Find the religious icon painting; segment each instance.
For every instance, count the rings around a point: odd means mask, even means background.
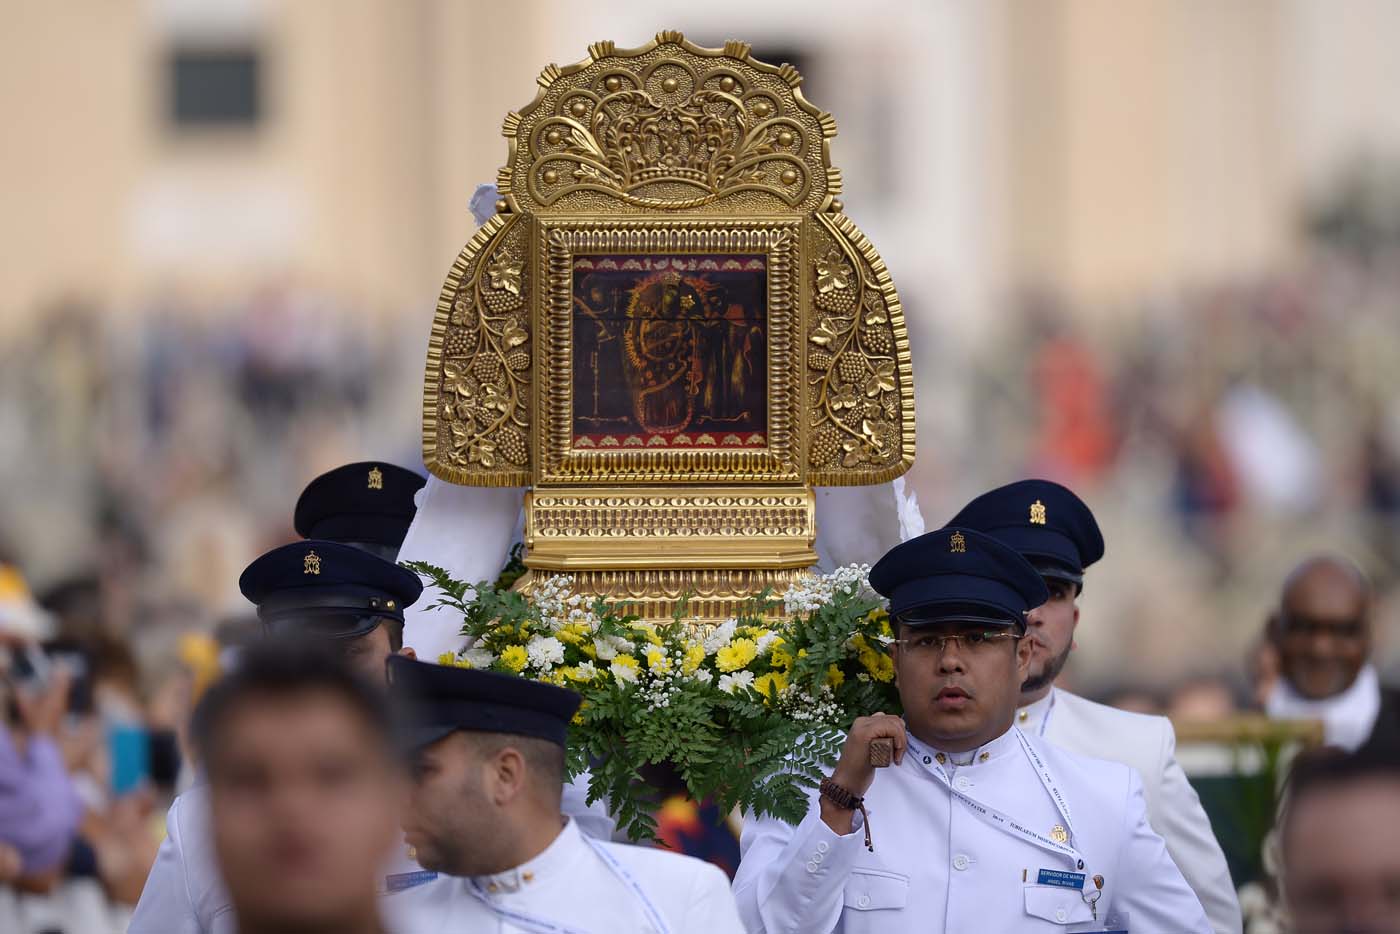
[[[610,255],[575,257],[573,275],[572,353],[573,357],[573,447],[597,449],[633,446],[697,449],[763,448],[767,442],[767,259],[763,254],[689,255]]]

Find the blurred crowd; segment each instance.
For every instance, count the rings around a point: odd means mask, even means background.
[[[328,467],[371,454],[416,465],[425,314],[404,315],[400,327],[333,299],[287,287],[269,288],[224,309],[169,299],[138,311],[67,302],[0,348],[0,434],[18,442],[0,446],[0,633],[8,663],[0,744],[0,825],[11,808],[41,807],[48,823],[29,838],[0,838],[0,895],[88,919],[68,930],[120,930],[162,837],[165,806],[190,779],[183,732],[193,698],[218,672],[220,650],[249,636],[248,606],[235,587],[240,568],[267,547],[294,538],[288,504],[305,481]],[[935,418],[942,437],[917,478],[926,504],[955,501],[987,479],[1031,475],[1057,478],[1081,491],[1101,514],[1117,574],[1097,588],[1085,616],[1097,634],[1070,670],[1070,683],[1126,708],[1203,722],[1265,704],[1279,676],[1279,654],[1264,632],[1285,572],[1298,557],[1326,545],[1350,555],[1375,583],[1375,663],[1391,684],[1400,646],[1400,378],[1400,262],[1391,247],[1368,240],[1364,250],[1334,238],[1310,248],[1289,272],[1221,283],[1091,315],[1049,296],[1029,293],[1010,303],[1003,334],[967,361],[932,339],[918,349],[920,363],[941,374],[921,387],[921,405],[947,371],[967,387],[956,418]],[[7,800],[15,774],[36,797]]]

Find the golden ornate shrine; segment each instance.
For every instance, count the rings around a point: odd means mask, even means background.
[[[464,247],[443,285],[430,342],[424,387],[424,458],[429,469],[443,480],[465,485],[526,486],[526,564],[532,569],[571,572],[579,589],[629,603],[645,617],[665,617],[684,594],[694,616],[722,620],[738,603],[816,563],[813,485],[860,485],[888,481],[906,471],[914,455],[914,406],[909,347],[898,297],[879,254],[842,211],[839,171],[830,165],[828,146],[836,122],[803,99],[796,69],[757,62],[744,42],[707,50],[665,31],[645,46],[626,51],[598,42],[580,64],[544,69],[535,101],[504,121],[509,157],[499,174],[497,212]]]

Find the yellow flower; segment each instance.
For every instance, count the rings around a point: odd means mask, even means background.
[[[637,679],[639,668],[638,660],[630,654],[618,654],[610,664],[610,669],[615,678],[621,682],[633,682]]]
[[[844,682],[845,678],[844,674],[837,665],[832,664],[828,666],[824,680],[827,685],[833,688],[839,687]]]
[[[523,670],[528,661],[526,649],[522,646],[515,645],[507,647],[500,653],[500,660],[511,672],[518,672]]]
[[[745,667],[756,657],[757,647],[753,640],[745,638],[733,639],[730,644],[719,649],[716,655],[716,665],[721,672],[732,672]]]
[[[571,721],[573,725],[582,725],[583,723],[582,711],[589,706],[589,705],[587,700],[582,700],[578,709],[573,716]]]
[[[690,674],[696,671],[704,661],[706,654],[703,644],[699,643],[693,643],[686,650],[683,662],[683,673]]]
[[[459,663],[457,657],[453,652],[444,652],[438,656],[437,663],[442,666],[455,666]]]
[[[776,700],[777,695],[781,693],[788,685],[788,679],[786,675],[780,672],[770,672],[756,678],[753,683],[753,687],[771,703]]]
[[[663,649],[653,646],[648,646],[644,653],[648,669],[662,674],[667,673],[671,670],[671,661]]]
[[[585,666],[569,666],[562,669],[568,679],[577,682],[589,682],[597,673],[597,669],[590,665]]]
[[[631,624],[633,628],[642,632],[647,642],[653,645],[662,645],[662,640],[656,630],[655,625],[651,623],[638,621]]]
[[[789,670],[792,666],[794,660],[792,655],[784,649],[778,648],[774,648],[771,654],[770,661],[773,667],[785,671]]]
[[[894,673],[893,662],[889,655],[867,647],[860,650],[858,656],[862,665],[875,681],[886,682],[892,680]]]
[[[596,660],[597,656],[597,651],[591,641],[581,642],[579,646],[580,651],[590,659]]]

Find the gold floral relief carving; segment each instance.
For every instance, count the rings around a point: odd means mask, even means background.
[[[807,351],[811,481],[818,485],[845,485],[879,482],[901,474],[912,460],[914,435],[911,363],[902,310],[883,263],[866,238],[842,215],[818,215],[812,238],[811,289],[814,301]]]
[[[425,444],[425,461],[450,480],[481,485],[522,485],[528,482],[532,352],[530,312],[525,299],[528,287],[526,226],[513,219],[493,218],[472,241],[480,247],[471,257],[466,249],[449,276],[430,344],[430,357],[425,397]]]

